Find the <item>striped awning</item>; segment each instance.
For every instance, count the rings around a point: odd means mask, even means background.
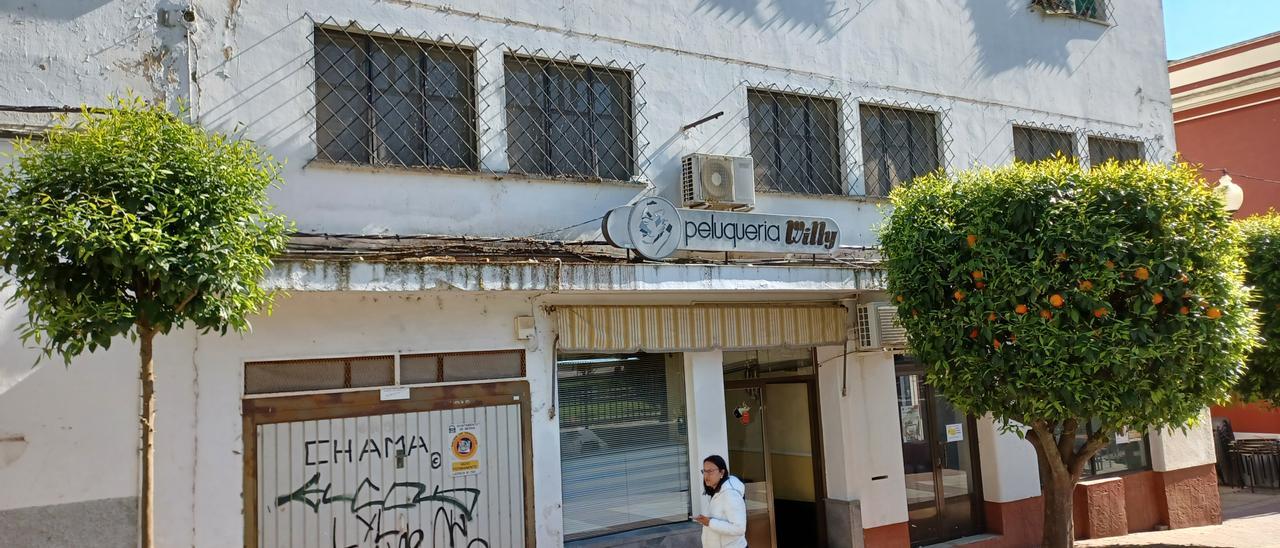
[[[677,306],[654,305],[636,306],[555,306],[558,321],[558,350],[565,352],[661,352],[756,349],[774,347],[806,347],[843,344],[846,339],[847,308],[837,305],[751,305],[710,304]]]

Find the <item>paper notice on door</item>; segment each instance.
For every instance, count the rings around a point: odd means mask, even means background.
[[[963,424],[947,424],[945,428],[946,432],[946,442],[958,442],[963,441],[964,437],[963,432]]]

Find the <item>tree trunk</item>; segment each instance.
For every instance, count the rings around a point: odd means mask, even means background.
[[[1091,432],[1083,445],[1077,448],[1076,430],[1079,420],[1071,419],[1060,423],[1033,422],[1025,437],[1033,446],[1036,453],[1044,505],[1042,545],[1047,548],[1071,548],[1074,544],[1073,492],[1084,466],[1108,441],[1106,428]]]
[[[1042,477],[1042,492],[1044,504],[1044,524],[1042,538],[1042,545],[1047,548],[1069,548],[1073,546],[1074,537],[1073,494],[1075,483],[1071,478],[1058,479]]]
[[[140,350],[141,410],[140,421],[142,440],[141,450],[142,454],[141,486],[139,500],[140,528],[140,548],[150,548],[154,547],[153,512],[154,451],[155,399],[154,386],[153,342],[155,335],[155,330],[143,324],[139,328]]]

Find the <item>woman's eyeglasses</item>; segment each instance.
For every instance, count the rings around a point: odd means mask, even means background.
[[[707,475],[715,473],[720,471],[717,469],[703,469],[701,470],[700,470],[702,474]]]

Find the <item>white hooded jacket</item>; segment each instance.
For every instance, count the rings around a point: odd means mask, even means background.
[[[710,518],[708,526],[703,527],[701,538],[703,548],[746,548],[746,521],[745,486],[739,479],[731,475],[721,487],[720,491],[712,497],[703,495],[703,515]]]

